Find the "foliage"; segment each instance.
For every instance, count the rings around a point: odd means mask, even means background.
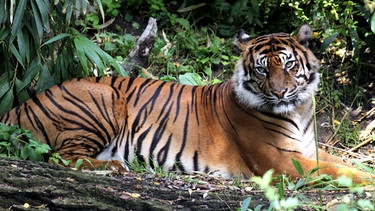
[[[103,75],[107,73],[110,66],[119,71],[121,75],[125,75],[125,72],[118,62],[93,43],[79,32],[72,23],[76,20],[76,14],[75,7],[80,8],[83,13],[86,9],[86,5],[77,6],[79,1],[68,0],[56,1],[54,5],[50,4],[49,0],[33,1],[28,0],[16,1],[10,1],[2,0],[0,8],[0,12],[2,15],[0,19],[0,35],[1,39],[0,44],[0,65],[3,69],[0,73],[0,105],[0,114],[10,109],[15,104],[21,103],[29,98],[28,88],[36,86],[36,94],[55,84],[73,77],[81,77],[91,75]],[[39,81],[35,85],[35,79]]]
[[[233,39],[221,39],[208,28],[201,28],[200,30],[196,30],[190,26],[190,22],[185,19],[178,18],[176,21],[175,28],[177,29],[177,33],[169,35],[164,34],[164,38],[157,38],[153,51],[152,58],[155,62],[153,63],[154,69],[158,70],[158,74],[160,75],[162,80],[177,80],[182,83],[194,85],[213,84],[221,82],[224,76],[227,71],[231,73],[234,67],[234,63],[238,60],[238,56],[234,55],[232,46]],[[173,59],[175,58],[179,58],[178,60]]]
[[[12,157],[26,160],[27,159],[35,161],[44,161],[43,156],[48,153],[51,149],[48,144],[43,144],[35,140],[30,131],[22,129],[17,126],[7,126],[1,123],[0,124],[0,156]]]
[[[58,153],[52,153],[52,156],[48,159],[51,161],[56,164],[62,164],[66,166],[68,166],[71,162],[71,160],[67,160],[62,158]]]
[[[132,48],[133,50],[134,44],[135,46],[136,41],[135,37],[129,34],[124,34],[124,35],[108,32],[103,32],[101,33],[97,33],[95,36],[98,45],[105,51],[113,57],[120,61],[124,60],[128,55],[128,54]]]
[[[274,178],[272,169],[266,172],[262,177],[258,176],[252,177],[251,181],[255,183],[258,187],[264,191],[264,195],[269,201],[269,207],[264,207],[261,205],[251,205],[251,197],[246,198],[243,202],[240,210],[294,210],[300,208],[307,208],[310,210],[324,210],[328,209],[322,204],[317,204],[310,200],[309,196],[305,195],[304,191],[308,194],[308,190],[323,191],[333,191],[344,190],[351,193],[340,197],[337,203],[338,210],[372,210],[374,207],[373,201],[375,196],[365,197],[358,200],[354,196],[363,194],[364,190],[364,187],[354,185],[352,179],[342,176],[337,179],[333,180],[330,176],[322,175],[311,177],[313,173],[317,171],[317,169],[310,170],[305,176],[300,164],[296,161],[292,161],[297,170],[301,174],[301,178],[296,183],[283,175],[279,175]],[[277,182],[276,186],[271,184],[272,180]],[[287,190],[290,195],[289,197],[285,198]],[[254,206],[256,207],[253,209],[248,208]],[[308,186],[305,184],[311,184]]]

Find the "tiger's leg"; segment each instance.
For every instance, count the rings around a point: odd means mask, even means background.
[[[325,174],[330,175],[335,179],[343,175],[347,177],[352,178],[355,183],[361,183],[370,184],[371,182],[369,179],[375,180],[375,175],[370,173],[359,170],[348,164],[344,162],[339,158],[322,151],[320,151],[319,154],[320,157],[319,162],[319,174]],[[313,169],[317,167],[317,163],[316,159],[312,159],[301,156],[298,156],[293,159],[299,161],[305,172]],[[291,162],[289,162],[291,167],[289,169],[292,177],[301,177],[295,169]]]

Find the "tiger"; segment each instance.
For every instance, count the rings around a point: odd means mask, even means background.
[[[369,178],[374,179],[374,175],[364,172],[345,162],[341,158],[320,150],[316,151],[314,128],[314,108],[312,99],[317,91],[319,82],[319,61],[308,47],[308,41],[312,35],[312,28],[306,24],[300,26],[295,35],[284,33],[276,33],[255,37],[251,37],[242,30],[235,36],[235,42],[242,53],[229,80],[214,85],[194,86],[145,78],[129,77],[92,77],[71,79],[50,88],[0,116],[0,121],[8,125],[15,125],[31,131],[36,139],[47,144],[64,159],[72,161],[71,167],[80,159],[87,161],[87,165],[83,163],[81,168],[98,168],[103,166],[120,171],[129,171],[129,163],[137,159],[152,168],[162,168],[165,172],[174,171],[190,174],[199,172],[208,173],[225,179],[239,176],[245,178],[263,174],[272,168],[275,174],[286,174],[293,178],[300,178],[300,174],[293,164],[293,159],[299,162],[305,172],[318,167],[316,158],[318,153],[320,173],[330,175],[334,178],[344,175],[359,183],[367,182]]]

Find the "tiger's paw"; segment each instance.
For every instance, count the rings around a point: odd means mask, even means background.
[[[124,166],[120,161],[116,160],[112,160],[106,161],[88,157],[78,157],[71,159],[73,158],[67,159],[68,158],[61,159],[63,158],[57,159],[49,159],[49,163],[53,164],[57,164],[62,166],[66,166],[77,169],[82,170],[105,170],[116,171],[122,173],[130,171],[128,170],[126,165]]]

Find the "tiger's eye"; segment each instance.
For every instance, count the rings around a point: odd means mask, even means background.
[[[255,68],[256,70],[259,74],[266,75],[267,71],[267,69],[263,67],[257,67]]]
[[[285,65],[285,69],[290,69],[294,67],[295,63],[295,61],[288,61]]]

